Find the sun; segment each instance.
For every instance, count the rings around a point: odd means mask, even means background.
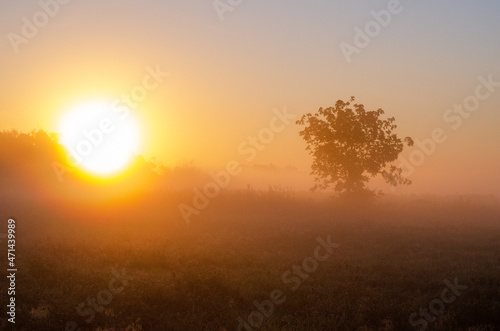
[[[100,101],[87,101],[70,108],[62,117],[60,123],[60,135],[61,143],[66,149],[68,156],[75,165],[86,172],[101,176],[115,175],[127,166],[138,152],[140,139],[138,122],[133,116],[131,110],[122,104],[98,100]]]

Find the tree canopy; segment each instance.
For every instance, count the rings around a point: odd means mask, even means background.
[[[390,184],[394,186],[398,184],[408,185],[412,182],[401,175],[402,169],[391,164],[403,150],[405,142],[408,146],[413,146],[413,140],[409,137],[401,139],[393,132],[397,128],[394,117],[383,119],[384,110],[366,111],[363,104],[354,104],[355,97],[351,97],[348,103],[338,99],[334,107],[320,108],[316,114],[309,113],[302,116],[296,123],[306,127],[298,133],[308,143],[306,148],[313,157],[312,173],[315,177],[315,184],[312,189],[324,189],[333,186],[334,190],[343,196],[372,196],[374,191],[367,189],[366,185],[370,179],[380,174]]]

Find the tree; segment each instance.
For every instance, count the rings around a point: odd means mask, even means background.
[[[342,196],[361,197],[373,196],[374,192],[366,188],[366,183],[372,178],[381,173],[386,182],[394,186],[398,184],[408,185],[412,182],[402,176],[402,169],[390,164],[397,159],[404,147],[404,142],[409,146],[413,146],[413,141],[409,136],[401,140],[393,131],[397,128],[394,117],[383,119],[379,118],[385,113],[381,108],[375,111],[366,111],[363,104],[352,104],[356,98],[352,97],[348,103],[338,99],[334,107],[322,108],[314,115],[310,113],[303,115],[296,123],[306,127],[298,133],[308,143],[306,148],[313,157],[312,170],[311,174],[315,176],[315,184],[311,190],[327,188],[334,184],[334,190]]]

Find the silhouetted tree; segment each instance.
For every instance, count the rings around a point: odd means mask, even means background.
[[[393,131],[396,127],[394,117],[383,119],[379,117],[385,113],[381,108],[375,111],[366,111],[363,104],[353,104],[354,98],[353,96],[348,103],[338,99],[334,107],[322,108],[314,115],[310,113],[303,115],[296,123],[307,126],[299,134],[303,137],[307,144],[306,150],[313,156],[312,173],[315,177],[315,184],[311,190],[325,189],[332,185],[341,196],[350,196],[359,197],[373,196],[374,192],[365,187],[370,178],[380,174],[390,185],[404,184],[409,185],[411,181],[401,176],[402,169],[388,163],[396,160],[403,149],[404,143]],[[413,140],[407,136],[404,140],[408,146],[413,146]]]

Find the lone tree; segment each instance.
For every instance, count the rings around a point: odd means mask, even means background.
[[[307,144],[306,148],[313,157],[312,170],[311,174],[315,176],[315,184],[311,190],[325,189],[333,185],[336,192],[345,197],[369,197],[374,195],[374,191],[367,189],[365,184],[372,178],[379,174],[390,184],[394,186],[398,184],[408,185],[412,182],[402,176],[402,169],[389,164],[397,159],[403,148],[405,143],[409,146],[413,146],[413,141],[409,136],[401,140],[393,131],[396,127],[394,117],[383,119],[379,117],[385,113],[381,108],[375,111],[366,111],[363,104],[352,104],[356,98],[352,97],[348,103],[338,99],[334,107],[322,108],[314,115],[310,113],[302,116],[296,123],[306,127],[298,133],[303,137]]]

